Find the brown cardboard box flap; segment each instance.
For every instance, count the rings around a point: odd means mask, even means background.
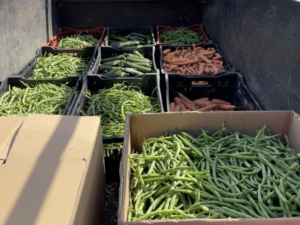
[[[23,162],[66,160],[75,160],[90,159],[98,131],[100,128],[100,117],[88,117],[66,116],[33,115],[29,115],[27,119],[23,124],[16,138],[6,163],[15,162]]]
[[[0,160],[5,160],[13,143],[15,137],[18,132],[18,131],[22,124],[26,119],[28,117],[0,117]]]
[[[211,224],[218,225],[231,224],[248,225],[252,224],[259,225],[300,225],[300,218],[295,217],[291,218],[263,219],[232,219],[228,220],[222,219],[210,219],[162,220],[150,220],[130,222],[127,221],[129,198],[130,170],[129,157],[132,148],[141,152],[141,145],[144,139],[161,136],[164,132],[175,133],[177,128],[197,137],[201,132],[201,128],[213,133],[220,129],[223,122],[225,121],[226,125],[230,130],[254,136],[265,124],[269,127],[274,134],[281,134],[280,138],[284,139],[284,135],[288,135],[292,147],[298,152],[300,152],[300,124],[299,115],[292,111],[239,111],[235,112],[216,112],[200,113],[196,112],[174,113],[149,114],[137,115],[128,115],[125,129],[127,133],[125,137],[120,169],[120,183],[119,198],[118,225],[130,225],[157,224],[170,225],[174,224],[185,225],[197,225],[195,224],[207,225]]]
[[[0,173],[1,180],[0,185],[0,224],[13,225],[21,224],[24,225],[41,224],[45,225],[62,224],[64,225],[69,224],[76,211],[76,204],[79,193],[78,189],[82,181],[84,171],[86,168],[86,162],[82,160],[80,161],[64,161],[33,163],[12,163],[1,166]]]

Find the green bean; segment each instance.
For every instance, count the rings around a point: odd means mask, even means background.
[[[67,77],[71,75],[81,75],[86,69],[88,65],[88,59],[83,58],[79,57],[74,57],[77,55],[71,54],[62,54],[58,53],[57,55],[53,55],[52,53],[46,54],[45,52],[44,56],[41,57],[37,59],[36,66],[32,73],[32,76],[28,78],[31,79],[61,79]]]
[[[165,43],[173,45],[192,45],[193,43],[198,44],[199,44],[206,41],[205,40],[204,37],[199,33],[197,33],[191,30],[181,27],[181,28],[174,30],[169,30],[169,29],[161,33],[160,34],[160,41],[161,43]]]

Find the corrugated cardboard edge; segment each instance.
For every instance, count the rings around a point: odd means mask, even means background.
[[[185,224],[192,225],[196,224],[207,225],[211,225],[212,222],[215,225],[224,225],[230,221],[230,224],[249,225],[253,225],[254,223],[257,225],[280,225],[284,224],[289,225],[300,225],[300,217],[287,218],[267,219],[230,219],[232,220],[224,219],[191,219],[169,220],[146,220],[142,221],[130,222],[125,221],[126,217],[125,213],[126,213],[124,201],[125,201],[124,197],[126,193],[126,188],[129,188],[129,177],[127,174],[128,166],[125,162],[127,159],[129,152],[126,151],[128,145],[130,141],[130,134],[131,116],[127,115],[125,127],[125,136],[124,140],[123,151],[120,167],[120,180],[118,214],[118,225],[141,224],[160,224],[171,225],[175,223],[185,222]],[[288,134],[294,119],[296,118],[300,125],[300,116],[293,111],[286,111],[286,115],[284,125],[282,132]],[[166,114],[165,112],[161,114]]]
[[[127,159],[128,153],[126,152],[127,146],[129,143],[127,142],[130,142],[130,115],[126,115],[125,133],[123,146],[122,157],[120,163],[119,173],[120,177],[119,197],[118,214],[118,224],[127,224],[119,218],[121,218],[123,217],[124,209],[123,204],[124,198],[126,191],[124,187],[127,187],[124,185],[129,185],[128,183],[126,174],[128,169],[126,166],[127,165],[125,162]]]
[[[102,224],[104,207],[105,201],[106,189],[106,185],[103,152],[102,138],[101,121],[101,117],[97,117],[100,118],[98,122],[99,126],[98,132],[94,140],[94,149],[92,153],[89,157],[89,160],[83,159],[86,163],[86,167],[82,177],[80,188],[79,188],[71,219],[70,224],[78,225],[85,224]]]

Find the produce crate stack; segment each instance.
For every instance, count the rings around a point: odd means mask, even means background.
[[[119,220],[125,223],[147,219],[194,219],[209,215],[213,218],[266,217],[282,216],[278,209],[284,207],[283,216],[296,215],[297,206],[291,204],[298,201],[299,193],[294,191],[299,187],[291,180],[290,173],[296,179],[295,166],[288,140],[286,144],[277,142],[265,126],[257,135],[250,136],[244,132],[235,133],[223,124],[218,132],[212,132],[216,125],[209,126],[210,130],[206,131],[204,126],[199,126],[196,131],[194,124],[201,124],[202,115],[194,112],[226,111],[221,113],[213,113],[203,114],[205,118],[217,117],[231,121],[233,115],[228,111],[237,111],[238,116],[243,111],[257,111],[264,110],[247,86],[242,75],[235,71],[216,43],[212,42],[205,33],[202,25],[197,24],[187,27],[178,27],[156,26],[156,37],[151,26],[132,29],[124,29],[112,27],[100,27],[93,29],[81,29],[61,28],[51,41],[37,50],[33,58],[18,72],[12,74],[0,84],[0,116],[10,116],[34,114],[41,114],[77,116],[101,116],[101,133],[96,134],[102,139],[107,181],[115,182],[126,190],[121,193],[119,206],[124,206],[119,211]],[[282,170],[277,174],[269,161],[273,160],[276,164],[277,156],[282,160],[287,160],[286,164],[276,165]],[[283,185],[283,178],[289,181],[288,188]],[[269,155],[261,152],[260,148],[266,148]],[[268,210],[264,204],[272,205],[277,204]],[[275,158],[270,156],[271,152],[275,153]],[[236,147],[234,152],[228,147]],[[187,112],[180,115],[176,112]],[[135,119],[138,127],[134,127]],[[173,125],[172,119],[176,119]]]

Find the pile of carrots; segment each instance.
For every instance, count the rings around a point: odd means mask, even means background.
[[[197,47],[193,43],[193,49],[189,47],[183,50],[176,50],[172,53],[170,49],[167,49],[162,52],[163,56],[163,67],[166,72],[170,72],[177,73],[183,75],[213,75],[225,71],[223,64],[222,56],[216,52],[215,48],[209,48],[205,49],[201,47]]]
[[[194,111],[198,111],[202,112],[207,111],[234,111],[236,107],[230,103],[229,102],[218,99],[213,99],[210,101],[208,97],[198,99],[192,101],[179,92],[178,94],[179,97],[175,97],[173,102],[170,103],[170,112],[175,112]]]

